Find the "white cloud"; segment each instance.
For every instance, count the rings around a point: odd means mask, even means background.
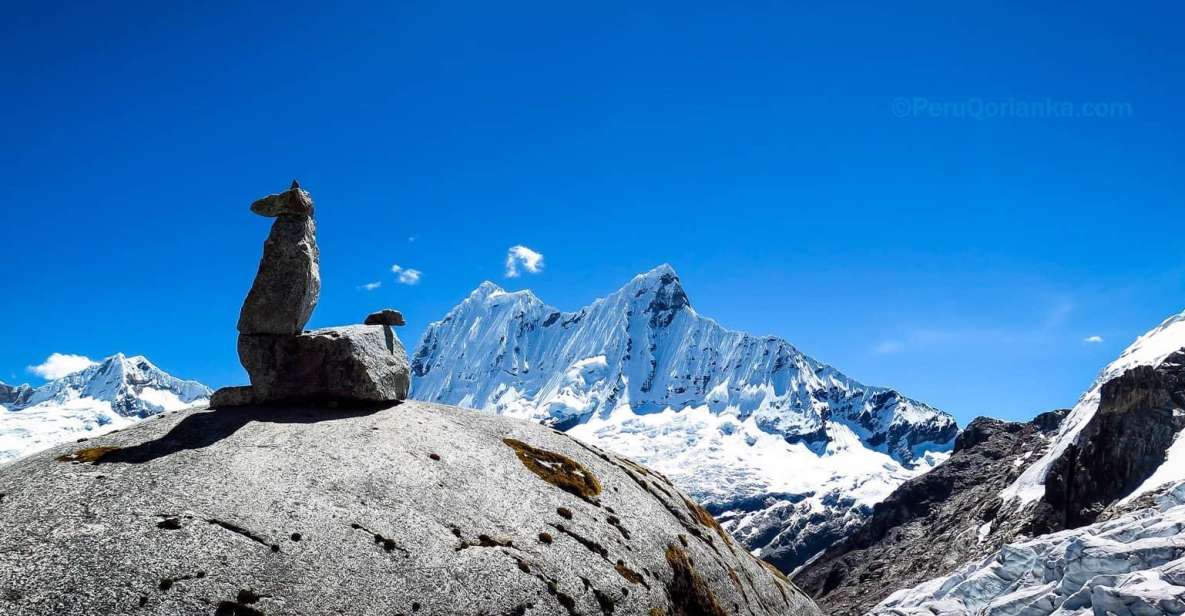
[[[381,287],[381,281],[374,281],[361,285],[358,287],[360,290],[371,291]]]
[[[27,367],[27,371],[46,380],[54,380],[85,369],[98,364],[87,357],[80,355],[53,353],[41,364]]]
[[[874,347],[873,351],[878,354],[891,354],[898,353],[904,350],[904,344],[895,340],[888,340],[880,343]]]
[[[506,266],[506,276],[511,278],[520,276],[519,267],[530,273],[539,273],[544,267],[544,258],[542,254],[522,245],[515,245],[508,250],[505,264]]]
[[[409,285],[414,285],[418,283],[422,275],[422,272],[418,270],[409,268],[404,268],[396,264],[391,267],[391,270],[396,276],[397,281],[402,284]]]
[[[1096,335],[1092,335],[1085,338],[1082,342],[1089,343],[1102,343],[1104,339],[1100,336]]]

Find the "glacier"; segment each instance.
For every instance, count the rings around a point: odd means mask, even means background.
[[[696,313],[673,267],[663,265],[635,277],[621,289],[578,310],[567,313],[548,306],[528,290],[509,292],[490,282],[483,283],[439,321],[429,324],[412,357],[413,398],[462,406],[543,423],[657,469],[697,499],[745,546],[788,572],[863,520],[873,506],[903,482],[943,460],[958,430],[952,416],[890,389],[865,385],[804,354],[782,339],[730,330]]]
[[[206,404],[212,391],[199,382],[179,379],[164,372],[142,356],[116,354],[82,371],[67,375],[34,388],[27,385],[11,386],[0,383],[0,464],[72,439],[95,436],[121,428],[156,414]]]
[[[1155,497],[1153,504],[1095,524],[1005,545],[983,559],[965,565],[953,573],[894,593],[870,612],[882,616],[969,616],[973,615],[1026,616],[1082,616],[1104,614],[1119,616],[1146,616],[1185,613],[1185,482],[1178,482]]]

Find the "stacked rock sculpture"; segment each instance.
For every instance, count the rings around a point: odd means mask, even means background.
[[[312,197],[294,181],[288,190],[254,201],[251,212],[276,219],[264,244],[263,255],[253,284],[242,307],[238,324],[238,355],[251,380],[251,386],[219,389],[211,399],[211,407],[234,406],[273,402],[331,402],[335,403],[396,401],[406,399],[410,385],[410,374],[406,351],[392,328],[404,324],[403,315],[389,308],[369,315],[363,324],[304,331],[305,327],[316,306],[320,290],[319,259]]]

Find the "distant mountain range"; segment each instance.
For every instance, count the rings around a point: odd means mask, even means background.
[[[539,422],[640,462],[660,472],[699,501],[744,547],[788,572],[831,615],[930,616],[1183,613],[1185,602],[1185,313],[1172,316],[1140,338],[1104,369],[1072,409],[1043,413],[1027,423],[978,418],[960,433],[951,416],[890,389],[864,385],[773,337],[759,337],[727,329],[696,312],[673,268],[661,266],[636,277],[621,289],[574,312],[555,310],[527,291],[510,292],[484,282],[440,321],[430,324],[412,357],[413,397]],[[119,355],[38,387],[0,385],[0,463],[67,440],[101,434],[163,412],[206,403],[212,391],[200,383],[176,379],[142,358]]]
[[[142,356],[127,357],[117,353],[86,369],[32,388],[28,385],[12,386],[0,382],[0,463],[75,438],[98,435],[162,412],[203,404],[208,401],[212,390],[198,382],[178,379],[162,371]]]
[[[952,416],[886,388],[867,386],[806,355],[784,340],[729,330],[696,312],[675,271],[665,264],[636,277],[619,290],[573,313],[551,308],[529,291],[507,292],[491,282],[483,283],[441,320],[429,325],[412,358],[413,397],[542,422],[659,470],[702,503],[746,547],[788,572],[860,523],[894,488],[943,460],[958,433]]]

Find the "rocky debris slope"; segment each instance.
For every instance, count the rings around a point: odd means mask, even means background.
[[[997,494],[1043,453],[1066,411],[1054,411],[1025,423],[979,418],[967,425],[957,438],[952,456],[933,470],[901,485],[886,499],[875,506],[869,520],[797,572],[792,578],[832,616],[862,614],[896,590],[948,572],[999,548],[1002,543],[1015,537],[1020,529],[997,517],[1002,502]]]
[[[1120,616],[1185,614],[1185,483],[1179,483],[1157,498],[1153,507],[1138,509],[1114,519],[1021,542],[1004,545],[999,550],[943,576],[895,593],[872,610],[871,614],[903,616],[966,616],[983,614],[1056,615],[1102,614]]]
[[[394,401],[405,399],[411,384],[407,356],[392,327],[403,324],[402,313],[389,309],[370,314],[363,325],[325,328],[309,332],[303,330],[317,304],[320,289],[319,260],[312,197],[294,180],[289,190],[256,200],[249,209],[256,214],[276,218],[264,248],[258,271],[240,312],[238,347],[239,359],[249,375],[251,386],[227,387],[216,392],[210,403],[216,407],[272,402],[298,401],[343,402],[348,403]]]
[[[713,520],[660,474],[538,424],[419,402],[376,409],[272,406],[173,412],[110,435],[59,447],[0,467],[0,612],[19,614],[268,615],[327,614],[666,615],[820,615],[819,610],[793,584],[731,540]]]
[[[143,357],[116,354],[86,369],[48,382],[35,388],[25,385],[14,387],[0,385],[0,463],[72,439],[99,434],[129,425],[141,419],[164,412],[205,404],[212,393],[209,388],[199,382],[179,379],[164,372]]]
[[[897,485],[931,467],[950,447],[958,428],[951,416],[885,388],[866,386],[809,357],[783,340],[729,330],[695,312],[674,269],[664,265],[638,276],[620,290],[575,312],[562,312],[543,303],[529,291],[508,292],[487,281],[439,321],[429,326],[412,357],[413,397],[542,422],[657,468],[710,509],[745,546],[788,571],[859,523]]]

